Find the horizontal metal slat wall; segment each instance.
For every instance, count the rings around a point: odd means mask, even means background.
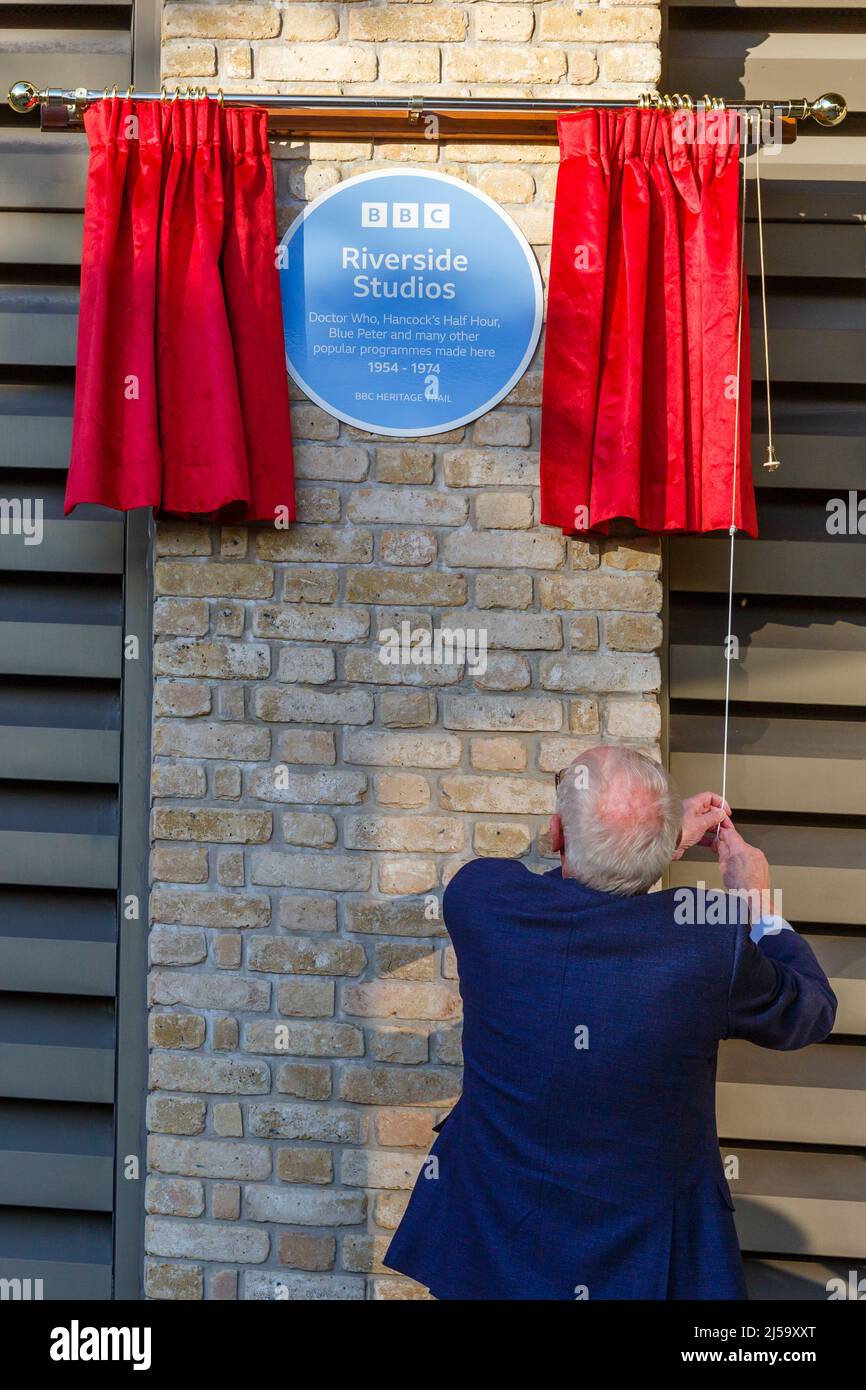
[[[754,4],[749,0],[668,0],[665,89],[734,97],[814,97],[827,90],[842,91],[853,114],[835,132],[805,128],[793,147],[761,159],[775,445],[783,466],[771,475],[761,468],[766,441],[757,244],[752,225],[747,250],[753,330],[754,422],[753,459],[761,539],[737,541],[733,632],[740,638],[740,657],[731,664],[729,796],[743,834],[767,852],[785,913],[812,945],[840,1000],[836,1027],[829,1041],[801,1052],[777,1053],[738,1042],[722,1046],[717,1111],[722,1152],[739,1170],[731,1185],[752,1298],[827,1300],[829,1281],[866,1276],[866,618],[866,536],[827,533],[827,502],[866,488],[866,8],[863,4]],[[670,764],[684,795],[719,782],[724,686],[728,540],[720,538],[672,539],[668,547],[667,738]],[[720,883],[710,852],[699,851],[673,869],[671,884]],[[754,173],[750,163],[750,212],[754,214]]]
[[[125,528],[123,516],[89,506],[62,517],[71,428],[86,146],[83,136],[42,136],[34,119],[17,117],[4,108],[0,129],[0,493],[5,501],[41,499],[45,521],[41,544],[0,526],[0,1279],[41,1279],[44,1299],[109,1299],[112,1295],[117,972]],[[24,76],[45,85],[128,85],[131,79],[131,4],[0,4],[0,87]]]

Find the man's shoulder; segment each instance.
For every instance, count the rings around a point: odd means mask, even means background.
[[[462,865],[450,879],[447,891],[455,887],[465,888],[478,881],[503,882],[520,878],[530,879],[536,877],[520,859],[494,857],[480,857],[468,861]]]
[[[490,894],[505,886],[511,892],[524,880],[531,882],[535,877],[520,860],[494,857],[483,857],[471,860],[462,865],[451,878],[445,890],[442,904],[447,912],[454,913],[461,903],[468,898],[475,900],[480,895]]]

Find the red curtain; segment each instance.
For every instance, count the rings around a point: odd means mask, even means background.
[[[541,446],[542,521],[569,531],[608,531],[612,518],[626,517],[652,532],[727,530],[731,523],[737,388],[739,392],[739,449],[735,525],[754,537],[757,528],[750,460],[750,375],[747,304],[744,293],[739,377],[737,369],[740,292],[739,133],[730,112],[709,113],[703,123],[688,112],[586,110],[559,119],[561,158],[556,195],[545,354]]]
[[[89,108],[85,117],[90,153],[85,212],[73,438],[65,511],[88,501],[123,510],[147,505],[169,514],[247,521],[295,515],[289,406],[276,253],[274,190],[264,111],[223,108],[211,100],[181,100],[166,104],[107,99]]]

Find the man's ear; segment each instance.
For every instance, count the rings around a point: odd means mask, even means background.
[[[559,814],[555,814],[551,817],[550,826],[551,845],[554,853],[561,854],[564,849],[564,838],[561,818]]]

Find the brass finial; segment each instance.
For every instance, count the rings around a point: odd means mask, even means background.
[[[24,80],[13,83],[8,92],[7,100],[10,107],[18,114],[25,114],[38,104],[40,97],[39,89],[31,82]]]
[[[808,113],[817,123],[826,127],[832,127],[841,123],[847,115],[847,107],[845,99],[836,93],[828,93],[819,97],[813,102],[807,103]]]

